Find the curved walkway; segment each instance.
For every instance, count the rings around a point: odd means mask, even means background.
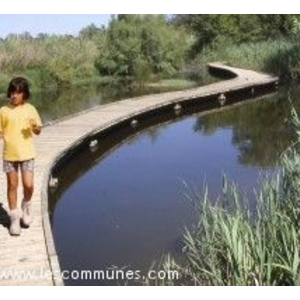
[[[0,285],[63,285],[51,230],[48,212],[48,198],[47,191],[52,168],[62,157],[77,146],[83,141],[89,141],[94,134],[112,127],[120,122],[124,122],[130,126],[131,121],[144,113],[165,108],[173,109],[179,102],[184,110],[184,104],[193,103],[201,103],[201,101],[208,101],[218,106],[223,105],[226,100],[229,104],[231,97],[242,93],[252,97],[277,87],[279,78],[248,70],[233,68],[216,63],[209,65],[210,70],[216,72],[224,72],[231,75],[232,79],[189,90],[144,96],[125,100],[101,106],[45,126],[41,135],[35,139],[39,155],[36,159],[35,180],[35,191],[33,200],[35,219],[30,229],[23,229],[21,237],[10,237],[7,228],[9,221],[7,213],[6,186],[4,175],[1,169],[0,181]],[[0,141],[0,148],[2,148],[2,141]]]

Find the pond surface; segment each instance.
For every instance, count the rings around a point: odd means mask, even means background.
[[[291,139],[290,130],[285,120],[289,114],[289,106],[286,92],[281,93],[208,114],[197,113],[190,116],[179,116],[171,121],[160,120],[161,124],[144,129],[130,136],[130,129],[117,133],[110,139],[104,139],[100,142],[101,148],[92,153],[89,149],[80,153],[57,173],[60,184],[57,190],[49,192],[53,232],[60,263],[62,270],[105,270],[114,266],[147,272],[154,261],[159,261],[162,255],[170,252],[175,256],[180,254],[182,245],[180,239],[185,227],[190,228],[197,222],[197,216],[193,207],[184,194],[196,190],[201,193],[204,181],[207,183],[212,198],[217,197],[222,190],[221,181],[223,171],[237,184],[242,195],[246,195],[253,202],[253,189],[258,187],[259,177],[274,172],[280,154],[289,146]],[[65,280],[66,285],[78,285],[125,284],[113,280]],[[299,102],[295,96],[297,106]],[[295,95],[299,94],[296,89]]]

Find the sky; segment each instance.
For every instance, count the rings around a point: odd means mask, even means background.
[[[85,27],[93,23],[98,27],[102,25],[107,25],[110,19],[111,14],[55,14],[25,14],[27,15],[0,14],[0,38],[5,38],[8,34],[12,33],[17,34],[28,32],[33,36],[35,36],[39,33],[56,34],[66,34],[77,35],[80,30]]]

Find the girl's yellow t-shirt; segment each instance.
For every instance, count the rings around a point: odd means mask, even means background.
[[[33,134],[30,127],[30,119],[33,119],[38,126],[42,126],[42,122],[38,113],[34,106],[29,103],[25,103],[17,106],[10,104],[3,106],[0,110],[0,132],[3,137],[4,142],[3,153],[3,159],[9,161],[22,161],[31,159],[35,157],[35,149],[33,139]]]

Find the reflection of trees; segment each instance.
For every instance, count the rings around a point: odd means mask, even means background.
[[[70,88],[56,92],[50,92],[46,93],[34,94],[33,98],[31,102],[36,105],[42,116],[44,122],[64,117],[78,112],[92,106],[92,100],[94,103],[94,105],[101,103],[101,96],[96,97],[95,89],[81,87],[79,88]]]
[[[70,87],[56,91],[40,93],[35,93],[29,101],[36,106],[41,114],[44,122],[50,121],[74,114],[93,107],[123,99],[149,94],[162,92],[179,89],[177,87],[171,88],[149,87],[132,86],[125,82],[120,82],[116,83],[112,83],[108,85],[102,85],[90,84]]]
[[[274,165],[280,155],[289,145],[292,137],[286,121],[289,115],[290,108],[287,99],[286,92],[281,94],[262,100],[235,107],[215,113],[199,117],[194,127],[194,130],[206,135],[213,134],[217,129],[229,127],[233,132],[232,142],[240,152],[239,156],[239,160],[242,164],[249,165],[257,165],[261,167],[269,167]],[[294,104],[300,108],[299,102]]]

